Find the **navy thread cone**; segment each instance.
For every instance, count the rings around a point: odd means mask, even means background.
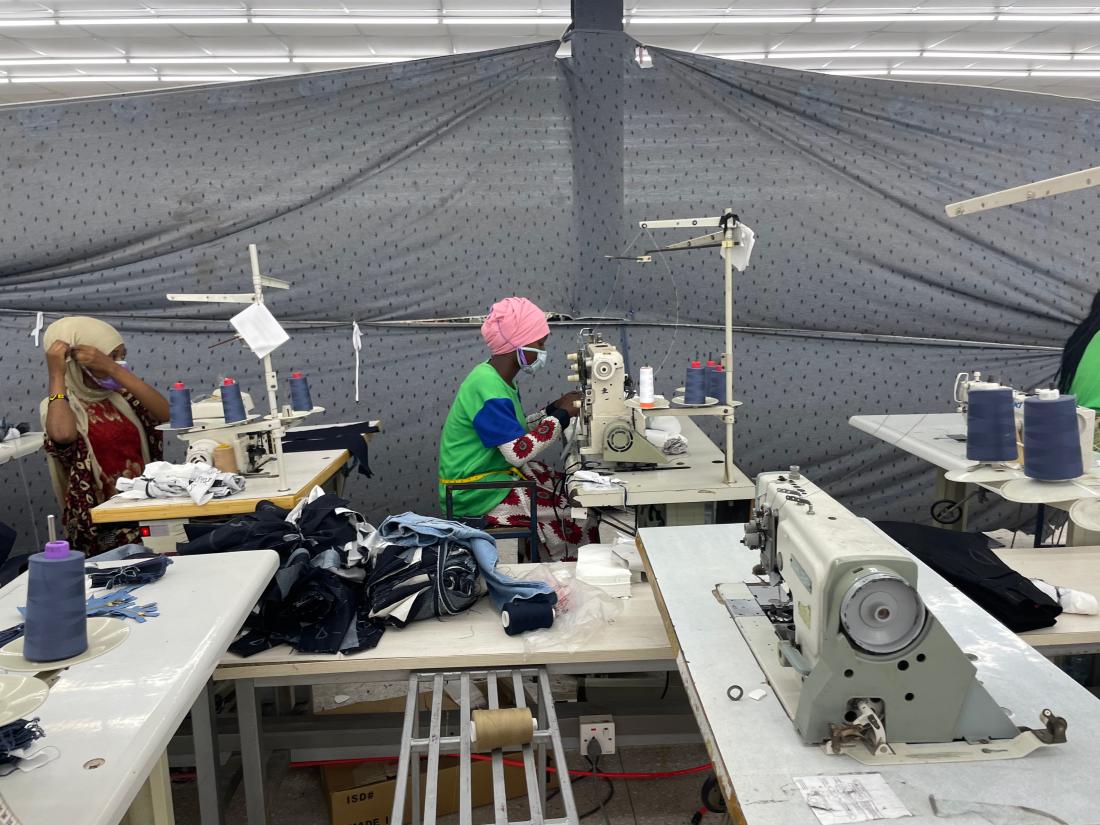
[[[720,365],[716,365],[712,368],[708,368],[707,373],[707,388],[706,395],[715,398],[721,403],[727,403],[727,399],[725,399],[725,386],[726,378],[724,369]]]
[[[1009,388],[972,390],[968,395],[966,458],[973,461],[993,462],[1014,460],[1017,456],[1013,390]]]
[[[685,389],[684,404],[706,404],[706,369],[696,360],[687,369],[685,381]]]
[[[227,378],[220,389],[225,423],[233,423],[242,421],[246,419],[246,415],[239,383]]]
[[[24,658],[34,662],[50,662],[64,660],[84,653],[88,649],[84,564],[84,555],[69,549],[67,542],[49,542],[45,551],[31,556],[29,563],[23,652]]]
[[[307,380],[301,373],[295,372],[290,376],[290,386],[291,406],[294,411],[309,411],[313,409],[313,405]]]
[[[506,634],[511,636],[520,634],[532,630],[551,627],[554,620],[554,613],[553,606],[547,601],[515,600],[504,605],[502,609],[502,621]]]
[[[1079,477],[1083,472],[1083,462],[1076,413],[1076,399],[1072,394],[1048,399],[1036,397],[1027,398],[1024,403],[1024,423],[1023,430],[1024,452],[1024,472],[1027,477],[1047,481],[1060,481]]]
[[[182,382],[176,382],[169,392],[170,412],[170,426],[175,429],[189,428],[193,426],[193,420],[190,390],[186,388]]]

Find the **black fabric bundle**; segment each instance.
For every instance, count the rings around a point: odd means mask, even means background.
[[[409,622],[424,618],[451,615],[468,609],[480,597],[477,563],[469,547],[445,539],[439,544],[416,548],[409,548],[393,545],[385,546],[373,562],[373,568],[367,581],[367,596],[370,606],[370,616],[394,627],[403,627]]]
[[[901,522],[884,521],[875,523],[887,535],[942,576],[950,583],[1011,630],[1018,633],[1054,625],[1062,610],[1061,606],[1036,587],[1030,580],[1009,567],[990,549],[988,538],[980,534],[956,532],[934,527]]]
[[[379,432],[378,428],[365,421],[348,424],[322,426],[300,427],[287,431],[283,439],[284,452],[303,452],[334,449],[348,450],[357,465],[359,473],[368,478],[373,477],[370,469],[368,445],[363,435]]]
[[[181,555],[237,551],[245,548],[277,550],[281,565],[245,624],[246,634],[230,646],[230,651],[245,657],[286,642],[299,651],[322,653],[351,652],[373,647],[381,636],[381,627],[359,622],[358,611],[363,589],[364,571],[349,564],[348,548],[359,545],[361,516],[348,508],[348,502],[333,494],[325,494],[291,512],[263,501],[253,514],[237,516],[220,525],[187,525],[189,542],[178,547]]]

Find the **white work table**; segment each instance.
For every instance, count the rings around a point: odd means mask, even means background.
[[[261,501],[269,501],[286,509],[291,509],[315,487],[330,480],[350,458],[345,450],[323,450],[311,452],[286,453],[287,489],[280,490],[279,478],[273,477],[247,477],[245,489],[239,493],[198,505],[189,498],[136,500],[113,498],[91,510],[92,521],[96,524],[146,522],[251,513]]]
[[[632,595],[612,624],[575,643],[548,636],[536,646],[527,646],[524,636],[506,636],[499,615],[485,598],[469,610],[448,618],[420,620],[401,629],[389,628],[374,649],[350,655],[296,653],[285,645],[245,658],[226,653],[214,674],[215,681],[233,681],[236,687],[248,822],[256,825],[267,822],[264,789],[265,746],[255,690],[264,687],[341,682],[404,681],[413,671],[472,669],[492,667],[546,666],[551,672],[576,673],[661,670],[672,669],[674,656],[649,584],[633,584]],[[501,566],[516,576],[531,565]],[[200,770],[199,787],[212,783]],[[216,822],[204,812],[204,825]]]
[[[975,462],[966,459],[966,416],[958,412],[881,415],[859,415],[849,418],[849,424],[856,429],[928,462],[940,469],[936,498],[965,501],[966,483],[948,481],[943,476],[943,471],[959,471],[974,466]],[[1067,544],[1096,544],[1100,536],[1077,528],[1071,522]],[[1014,477],[1024,477],[1021,470],[1002,481],[985,482],[975,485],[985,490],[998,494],[1006,481]],[[1100,476],[1100,463],[1094,452],[1092,466],[1085,466],[1085,475]],[[966,529],[965,508],[962,518],[952,525],[952,529]],[[1073,502],[1063,502],[1050,505],[1064,510]]]
[[[867,767],[845,756],[827,756],[820,747],[803,745],[792,723],[768,684],[752,653],[716,591],[719,585],[755,579],[750,572],[759,555],[742,545],[743,525],[643,529],[638,539],[670,633],[678,647],[678,664],[734,821],[748,825],[817,825],[818,821],[794,784],[794,777],[879,772],[914,816],[900,821],[914,825],[937,825],[945,821],[933,814],[930,799],[995,806],[1002,823],[1024,822],[1022,809],[1036,809],[1071,825],[1096,825],[1100,808],[1100,789],[1095,780],[1096,765],[1100,763],[1100,701],[922,564],[918,588],[927,605],[965,651],[976,655],[975,665],[986,688],[1021,726],[1040,727],[1039,713],[1046,707],[1068,720],[1067,743],[1040,750],[1023,759],[962,764],[925,764]],[[766,687],[764,699],[731,701],[725,691],[735,683],[747,693],[758,687]],[[974,813],[950,817],[958,825],[988,825],[990,818]]]
[[[699,511],[703,502],[748,500],[753,498],[755,489],[752,481],[735,464],[732,484],[724,481],[724,454],[689,416],[680,416],[680,420],[683,435],[688,442],[688,453],[673,458],[686,460],[688,468],[612,471],[622,484],[606,488],[574,480],[569,483],[569,494],[581,507],[614,508],[662,504],[678,507],[686,512],[694,504]],[[574,454],[570,459],[570,467],[579,458]],[[701,523],[702,519],[695,516],[694,523]]]
[[[945,470],[960,470],[965,469],[975,463],[966,459],[966,417],[960,413],[931,413],[927,414],[859,415],[849,418],[849,424],[853,427]]]
[[[44,432],[30,432],[7,441],[0,442],[0,464],[32,454],[44,446]]]
[[[0,794],[22,825],[117,825],[147,780],[171,801],[164,750],[192,705],[201,711],[208,678],[276,569],[279,556],[272,550],[175,558],[163,578],[136,591],[141,603],[157,601],[161,615],[140,624],[128,619],[129,633],[123,644],[101,656],[63,670],[45,702],[35,713],[47,735],[40,743],[58,748],[60,758],[31,773],[16,772],[0,779]],[[21,621],[16,607],[25,604],[26,574],[0,590],[0,626],[7,627]],[[87,767],[102,759],[100,767]]]

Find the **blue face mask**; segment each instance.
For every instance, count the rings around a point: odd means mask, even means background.
[[[545,365],[547,356],[546,350],[529,347],[517,349],[517,359],[523,372],[530,374],[542,369]],[[532,362],[527,359],[526,353],[535,353],[536,357]]]
[[[113,378],[99,378],[86,369],[85,371],[100,388],[105,390],[118,392],[123,389],[122,385]],[[115,363],[127,371],[132,371],[125,360],[120,360]]]

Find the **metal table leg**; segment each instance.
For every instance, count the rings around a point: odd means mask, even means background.
[[[264,772],[264,756],[262,740],[262,722],[253,679],[241,679],[235,681],[243,774],[243,782],[245,789],[247,820],[251,825],[266,825],[265,785]]]
[[[215,709],[213,681],[208,680],[192,708],[191,722],[195,756],[200,818],[202,825],[221,825],[221,796],[220,751]]]

